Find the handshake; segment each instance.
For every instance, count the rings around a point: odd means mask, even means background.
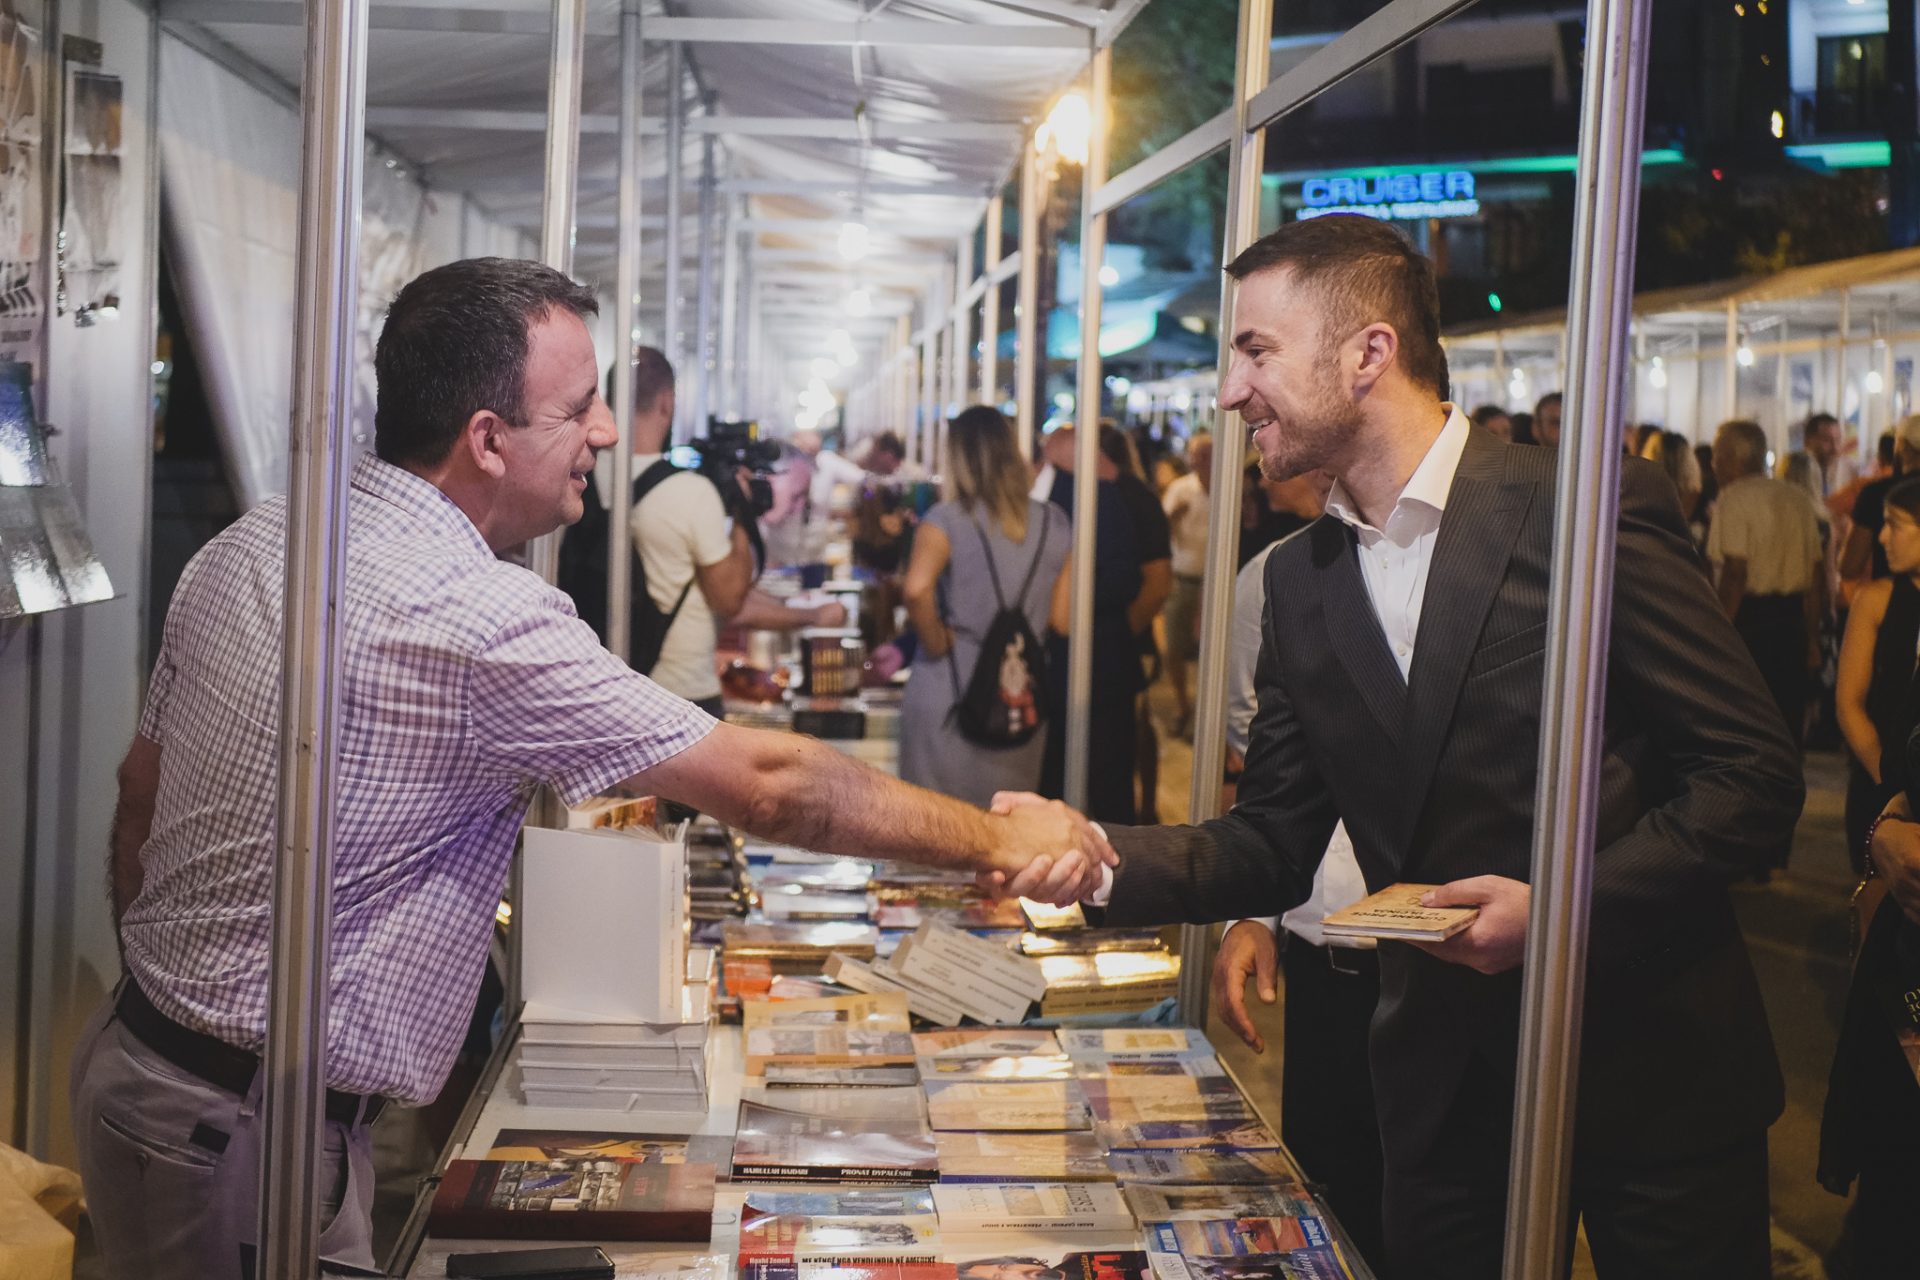
[[[988,812],[1004,820],[1002,837],[986,868],[976,874],[977,883],[995,897],[1023,897],[1063,907],[1088,898],[1101,888],[1108,869],[1118,865],[1118,858],[1102,828],[1063,803],[1020,791],[995,793]]]

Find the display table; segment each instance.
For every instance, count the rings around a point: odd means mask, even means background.
[[[448,1254],[491,1250],[555,1247],[549,1241],[496,1241],[436,1239],[426,1235],[426,1219],[440,1171],[450,1159],[485,1155],[503,1129],[598,1130],[668,1134],[733,1135],[745,1078],[740,1027],[720,1025],[713,1030],[709,1107],[705,1114],[691,1112],[593,1111],[529,1107],[516,1098],[507,1065],[519,1030],[513,1028],[496,1049],[434,1173],[423,1179],[412,1214],[388,1264],[391,1276],[444,1278]],[[668,1259],[709,1253],[725,1258],[729,1274],[737,1248],[741,1208],[746,1193],[756,1184],[722,1182],[716,1195],[713,1240],[706,1246],[684,1243],[611,1243],[603,1246],[623,1277],[654,1275]],[[1345,1250],[1356,1280],[1371,1280],[1371,1273],[1350,1246]],[[1258,1105],[1227,1064],[1226,1070],[1258,1114]],[[1260,1113],[1260,1119],[1278,1132],[1273,1118]],[[788,1183],[782,1190],[800,1189]]]

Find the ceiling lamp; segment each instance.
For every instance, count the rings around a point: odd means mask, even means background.
[[[847,220],[840,228],[838,240],[838,251],[843,260],[850,262],[858,262],[869,253],[869,234],[867,226],[863,222],[856,220]]]
[[[1035,149],[1043,154],[1051,147],[1063,160],[1075,165],[1084,165],[1090,155],[1091,113],[1086,97],[1075,90],[1059,98],[1035,133]]]
[[[847,294],[845,301],[845,311],[851,317],[860,318],[872,315],[872,301],[870,291],[863,287],[856,287]]]

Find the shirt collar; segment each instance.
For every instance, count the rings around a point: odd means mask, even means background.
[[[413,473],[367,453],[355,463],[350,482],[352,487],[397,507],[407,515],[470,545],[477,555],[492,559],[494,553],[471,520],[437,486]]]
[[[1409,502],[1421,504],[1436,514],[1444,513],[1448,496],[1468,438],[1468,420],[1454,404],[1443,405],[1448,414],[1447,421],[1407,483],[1395,505],[1394,510]],[[1370,528],[1341,481],[1335,480],[1326,503],[1327,512],[1354,529]]]

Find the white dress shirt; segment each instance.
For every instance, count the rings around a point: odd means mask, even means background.
[[[1368,523],[1342,483],[1336,479],[1328,496],[1326,512],[1354,529],[1361,574],[1376,616],[1404,680],[1410,672],[1434,546],[1446,503],[1468,436],[1468,421],[1455,405],[1446,404],[1447,422],[1412,475],[1380,528]],[[1112,872],[1104,871],[1100,888],[1089,901],[1104,906],[1111,896]]]

